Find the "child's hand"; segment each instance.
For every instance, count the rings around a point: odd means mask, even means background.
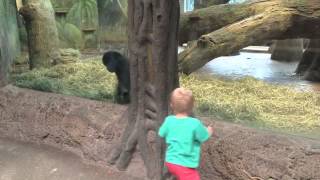
[[[207,130],[209,134],[209,136],[212,136],[213,132],[213,127],[209,125],[207,128]]]

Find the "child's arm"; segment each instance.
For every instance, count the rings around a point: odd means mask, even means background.
[[[213,132],[213,128],[210,124],[207,128],[207,130],[209,134],[210,138],[212,136]]]
[[[195,139],[201,143],[202,143],[208,140],[210,136],[211,136],[213,131],[211,126],[208,126],[208,128],[206,127],[200,122],[198,126],[196,127],[195,132]]]
[[[165,120],[159,129],[158,134],[160,137],[164,138],[166,136],[167,130],[167,125],[166,120]]]

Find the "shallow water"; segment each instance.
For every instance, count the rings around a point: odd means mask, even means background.
[[[314,83],[304,80],[300,77],[296,76],[294,72],[299,62],[280,62],[271,60],[271,54],[267,53],[241,52],[239,55],[231,56],[225,56],[217,58],[209,62],[195,73],[202,74],[208,74],[221,77],[234,79],[249,76],[271,83],[283,85],[287,85],[291,86],[296,89],[310,91],[315,91],[320,92],[320,83]]]

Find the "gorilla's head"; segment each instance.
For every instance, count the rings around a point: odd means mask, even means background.
[[[123,60],[123,56],[119,53],[115,51],[109,51],[104,54],[102,59],[103,63],[106,67],[109,72],[116,72],[120,65],[122,60]]]

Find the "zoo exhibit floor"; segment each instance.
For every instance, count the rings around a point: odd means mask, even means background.
[[[42,145],[36,145],[3,139],[0,138],[0,180],[109,180],[114,180],[112,179],[123,180],[131,179],[133,180],[137,179],[124,174],[125,173],[114,172],[105,168],[84,164],[81,160],[81,158],[71,153],[58,150],[54,148]]]
[[[295,90],[300,91],[308,91],[320,94],[320,82],[312,82],[302,79],[302,77],[296,76],[294,73],[297,67],[299,62],[285,62],[273,61],[271,58],[271,54],[267,52],[269,48],[266,46],[249,46],[249,47],[242,49],[239,54],[228,56],[223,56],[215,59],[209,62],[195,73],[201,77],[212,76],[221,77],[225,79],[237,79],[249,76],[263,81],[269,83],[283,86],[283,85]],[[310,137],[318,139],[320,138],[320,135],[318,131],[314,132],[297,133],[293,133],[294,134],[300,136]],[[261,128],[260,125],[250,121],[245,125],[257,128]],[[287,132],[287,130],[283,130],[284,134],[285,133],[293,134],[292,132]],[[183,48],[180,47],[179,50],[181,52]]]
[[[231,56],[225,56],[217,58],[212,61],[208,62],[205,66],[197,71],[197,73],[207,75],[220,76],[229,79],[239,78],[247,76],[251,76],[269,83],[285,85],[293,87],[294,89],[311,91],[320,92],[320,83],[311,82],[304,80],[299,77],[294,75],[294,72],[299,62],[280,62],[271,60],[271,54],[266,52],[262,47],[248,47],[248,49],[245,49],[237,55]],[[180,52],[182,49],[180,47]]]

